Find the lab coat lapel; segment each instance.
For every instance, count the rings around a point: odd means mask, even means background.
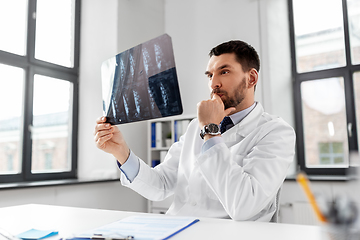
[[[225,132],[222,136],[224,138],[225,142],[228,142],[239,141],[239,136],[237,135],[240,135],[240,140],[244,138],[255,129],[258,124],[259,118],[260,120],[259,116],[263,114],[264,111],[262,106],[259,102],[255,107],[241,122],[237,124],[233,127]]]

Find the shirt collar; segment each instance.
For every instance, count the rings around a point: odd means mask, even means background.
[[[235,125],[237,124],[245,118],[255,107],[257,103],[258,102],[254,102],[251,106],[239,112],[233,114],[229,116],[234,124]]]

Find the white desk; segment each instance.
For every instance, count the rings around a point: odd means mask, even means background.
[[[23,232],[32,228],[43,230],[55,230],[59,231],[59,235],[49,238],[49,240],[58,239],[63,236],[68,236],[75,233],[80,233],[121,219],[125,217],[137,214],[147,214],[141,213],[104,210],[67,207],[30,204],[10,207],[0,208],[0,228],[7,230],[14,235]],[[232,220],[204,218],[200,218],[199,222],[172,237],[171,240],[193,240],[205,239],[210,240],[214,239],[229,240],[236,239],[253,240],[302,240],[306,239],[313,240],[321,240],[321,227],[273,223],[247,222],[237,222]]]

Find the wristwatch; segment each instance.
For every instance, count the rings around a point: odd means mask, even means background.
[[[221,134],[220,129],[218,125],[213,123],[211,123],[209,124],[204,126],[202,130],[201,128],[200,135],[203,140],[205,138],[203,137],[207,134],[212,135],[217,135]]]

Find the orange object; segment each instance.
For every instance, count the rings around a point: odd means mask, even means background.
[[[306,175],[303,173],[299,173],[296,179],[299,184],[300,184],[304,191],[319,221],[323,222],[327,222],[326,218],[325,217],[320,210],[313,194],[310,189],[309,182]]]

